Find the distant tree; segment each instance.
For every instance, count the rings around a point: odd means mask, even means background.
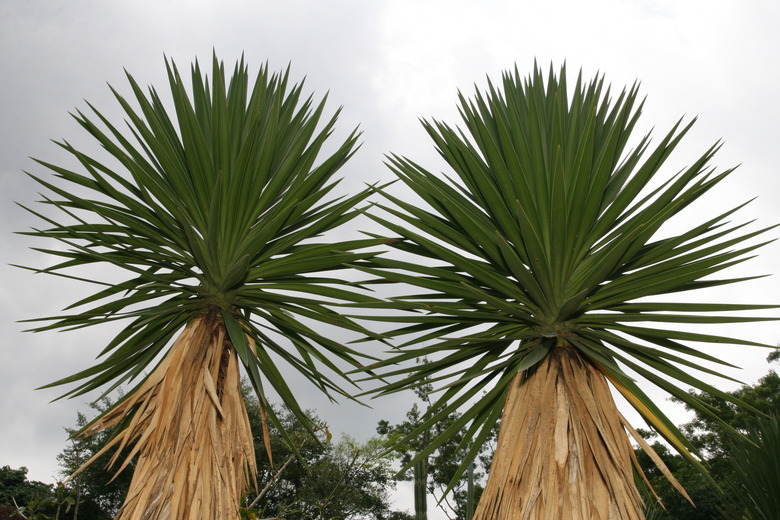
[[[298,503],[303,514],[300,518],[327,519],[333,518],[346,519],[372,519],[383,520],[388,518],[392,512],[389,506],[389,491],[394,485],[391,461],[385,454],[386,444],[377,439],[370,439],[365,443],[360,443],[345,435],[338,443],[331,446],[324,455],[309,466],[306,479],[297,496]]]
[[[117,472],[119,465],[109,468],[111,459],[116,453],[116,449],[112,448],[85,467],[81,467],[95,455],[108,443],[114,432],[114,428],[108,428],[87,437],[78,436],[79,432],[92,421],[84,414],[78,411],[75,427],[64,429],[70,436],[69,443],[57,457],[62,475],[66,479],[75,473],[65,484],[76,499],[74,506],[76,519],[83,512],[82,518],[93,520],[109,520],[115,517],[121,507],[128,490],[135,461],[131,460],[126,471]],[[99,401],[90,404],[90,408],[100,414],[111,408],[113,401],[107,396]],[[126,454],[120,454],[118,460],[123,462]]]
[[[682,430],[688,435],[695,447],[711,458],[728,452],[733,433],[732,429],[742,433],[749,431],[755,423],[756,414],[743,407],[738,407],[733,403],[705,394],[690,392],[694,396],[704,402],[713,412],[712,416],[694,411],[694,418],[682,426]],[[761,378],[753,385],[746,385],[728,394],[764,414],[780,415],[780,375],[771,369],[766,375]],[[770,354],[766,359],[771,362],[779,360],[778,350]]]
[[[263,517],[285,511],[286,505],[303,485],[306,478],[307,464],[323,456],[327,449],[329,433],[325,424],[311,411],[305,412],[312,427],[311,432],[302,426],[294,414],[275,405],[271,409],[279,419],[281,425],[287,432],[287,436],[282,435],[278,428],[273,424],[263,426],[261,405],[258,400],[251,395],[252,390],[244,380],[242,390],[252,431],[256,457],[258,490],[250,490],[244,504],[269,512]],[[269,451],[273,459],[269,460]]]
[[[0,470],[0,520],[21,519],[51,519],[62,509],[65,502],[54,486],[37,481],[31,481],[27,479],[28,468],[24,467],[16,469],[4,465]],[[59,517],[64,520],[64,516]]]
[[[651,492],[645,492],[645,501],[648,511],[653,513],[652,519],[661,520],[714,520],[722,518],[721,511],[725,497],[722,493],[682,456],[671,452],[665,444],[654,442],[651,446],[685,489],[694,503],[695,507],[677,491],[643,450],[637,450],[637,457],[644,472],[664,506],[661,506]],[[724,484],[721,461],[714,461],[719,463],[714,467],[710,464],[710,475],[720,487]],[[643,434],[650,433],[643,430]]]
[[[431,494],[442,511],[450,518],[461,520],[469,520],[469,477],[473,484],[473,503],[477,502],[483,490],[481,481],[490,465],[498,428],[497,423],[492,434],[487,440],[478,458],[479,462],[472,467],[473,471],[468,472],[453,483],[458,467],[471,446],[470,442],[461,445],[466,433],[465,427],[453,435],[424,460],[424,470],[422,474],[427,492]],[[427,431],[415,436],[411,434],[422,424],[425,417],[433,412],[432,404],[429,396],[432,391],[432,386],[426,383],[413,390],[422,403],[415,403],[406,415],[407,419],[393,426],[386,420],[379,421],[377,428],[378,433],[387,437],[390,443],[396,447],[396,454],[403,468],[411,465],[415,456],[426,448],[430,439],[439,435],[452,426],[461,415],[456,412],[450,413],[435,424],[430,432]],[[419,471],[420,464],[416,464],[402,474],[402,478],[418,482],[421,477]],[[453,491],[452,496],[444,493],[452,483]],[[421,410],[419,404],[423,404],[425,409]]]
[[[304,428],[295,415],[284,409],[275,409],[275,413],[289,436],[285,438],[270,424],[267,431],[273,462],[269,460],[262,428],[254,428],[258,471],[258,491],[249,493],[245,500],[244,514],[254,514],[259,518],[283,518],[287,520],[323,520],[330,519],[351,520],[412,520],[406,513],[391,510],[389,492],[394,487],[392,458],[386,455],[387,444],[376,437],[361,444],[347,435],[334,444],[327,426],[313,412],[307,412],[310,424],[314,425],[314,437]],[[252,398],[247,398],[247,405],[250,421],[254,426],[260,423],[259,404]]]
[[[695,505],[691,505],[672,487],[642,450],[637,450],[637,455],[642,467],[665,506],[665,510],[655,505],[654,500],[649,501],[649,510],[655,510],[657,520],[715,520],[725,518],[741,518],[746,509],[741,499],[745,497],[744,491],[736,491],[743,485],[744,477],[735,472],[735,446],[742,450],[743,441],[736,433],[751,436],[762,436],[755,429],[759,416],[754,412],[738,407],[732,403],[703,393],[691,391],[690,395],[702,401],[713,411],[713,416],[695,410],[692,419],[680,427],[703,456],[716,487],[695,470],[680,456],[672,453],[662,443],[656,442],[652,446],[690,495]],[[745,385],[729,393],[730,397],[745,403],[759,412],[768,416],[780,416],[780,376],[773,369],[752,385]],[[770,362],[780,360],[780,350],[776,350],[766,358]],[[653,436],[652,432],[641,431],[648,438]]]

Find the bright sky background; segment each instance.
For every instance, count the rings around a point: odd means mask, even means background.
[[[56,162],[64,157],[49,140],[65,138],[89,150],[92,145],[68,113],[90,102],[115,121],[119,112],[105,82],[127,93],[123,67],[143,85],[152,84],[166,91],[164,56],[172,57],[184,71],[195,57],[209,65],[213,48],[230,68],[243,52],[252,72],[267,60],[274,71],[291,64],[294,78],[307,77],[308,89],[320,97],[330,91],[330,110],[345,106],[338,127],[340,137],[359,124],[364,131],[363,147],[343,171],[348,187],[392,178],[382,163],[384,153],[401,153],[423,164],[438,165],[436,154],[416,119],[431,116],[457,124],[457,89],[468,95],[488,77],[498,80],[502,71],[516,65],[524,76],[536,60],[545,68],[566,62],[571,74],[581,68],[588,79],[600,70],[617,91],[639,79],[647,99],[640,129],[656,128],[656,138],[680,117],[700,116],[697,124],[671,162],[674,168],[688,164],[719,138],[726,143],[713,162],[720,168],[742,165],[708,200],[696,206],[704,215],[758,196],[735,220],[758,219],[761,226],[780,222],[778,167],[780,105],[776,100],[780,76],[780,3],[767,1],[671,0],[512,1],[338,0],[325,1],[157,0],[0,0],[0,316],[0,465],[28,466],[31,478],[52,483],[57,470],[55,457],[67,443],[63,427],[74,425],[76,410],[86,410],[85,400],[49,402],[59,390],[34,391],[39,386],[88,366],[110,337],[113,329],[31,335],[18,320],[56,314],[83,290],[77,284],[32,275],[7,264],[44,265],[48,260],[28,247],[46,245],[12,233],[39,224],[13,202],[31,204],[39,189],[21,170],[44,173],[28,156]],[[305,406],[315,408],[332,429],[366,439],[380,419],[401,420],[412,397],[376,400],[371,410],[351,405],[331,406],[310,388],[300,387],[299,396]],[[772,277],[709,293],[713,301],[780,302],[780,246],[773,244],[759,251],[760,256],[731,274],[770,273]],[[768,371],[765,350],[713,347],[714,351],[745,369],[728,373],[751,384]],[[769,323],[714,330],[772,344],[780,340],[777,325]],[[678,423],[686,418],[680,410],[671,415]]]

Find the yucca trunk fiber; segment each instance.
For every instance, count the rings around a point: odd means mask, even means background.
[[[537,366],[516,376],[507,394],[498,441],[487,484],[474,516],[474,520],[643,520],[643,503],[634,483],[631,446],[604,376],[571,346],[557,346]]]
[[[240,499],[256,475],[256,470],[252,436],[245,406],[240,390],[240,377],[237,356],[228,338],[224,324],[213,314],[195,320],[186,327],[161,363],[139,387],[99,422],[86,431],[85,435],[115,425],[127,416],[129,423],[110,444],[120,447],[115,458],[125,447],[132,446],[132,450],[123,465],[137,454],[135,469],[126,500],[116,520],[238,520]]]

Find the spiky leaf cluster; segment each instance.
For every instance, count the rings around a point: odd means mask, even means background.
[[[355,151],[359,134],[355,131],[322,158],[323,147],[333,131],[338,114],[323,118],[326,103],[303,95],[303,84],[291,84],[289,71],[271,74],[265,65],[252,80],[242,58],[229,78],[215,55],[210,79],[194,62],[189,89],[174,63],[166,61],[170,92],[168,104],[152,86],[146,92],[127,74],[133,97],[129,100],[111,88],[125,115],[126,128],[118,127],[90,105],[91,115],[78,111],[73,117],[108,154],[102,158],[81,152],[66,141],[57,144],[74,158],[78,167],[68,168],[40,161],[53,175],[32,176],[48,190],[43,202],[59,211],[58,216],[30,209],[50,226],[26,234],[59,241],[61,246],[37,249],[60,259],[54,266],[34,271],[75,278],[98,285],[98,290],[33,330],[72,329],[121,320],[126,326],[104,347],[98,364],[52,384],[80,383],[64,395],[77,396],[101,387],[111,389],[142,376],[183,326],[208,312],[221,319],[255,389],[265,401],[264,380],[276,390],[290,409],[300,412],[292,392],[279,369],[280,363],[291,365],[325,393],[345,393],[327,373],[343,376],[343,364],[360,365],[357,352],[306,325],[315,321],[365,333],[361,327],[328,307],[327,302],[360,302],[365,298],[337,273],[344,264],[372,256],[364,249],[376,242],[369,239],[334,243],[316,239],[356,216],[368,190],[348,196],[333,196],[335,174]],[[85,267],[109,265],[126,278],[96,279],[97,271]]]
[[[391,155],[387,165],[427,206],[385,191],[384,214],[373,217],[399,239],[391,244],[401,253],[392,258],[374,258],[362,268],[385,282],[405,282],[424,292],[396,298],[384,308],[404,308],[414,314],[383,318],[402,325],[394,334],[412,337],[383,366],[427,356],[429,363],[385,370],[397,381],[381,389],[380,395],[398,391],[431,377],[442,391],[433,414],[419,432],[468,402],[469,408],[452,427],[428,447],[431,452],[456,430],[468,425],[470,438],[478,447],[500,416],[508,385],[518,372],[533,367],[555,347],[573,346],[602,372],[652,426],[686,455],[693,447],[635,382],[634,373],[700,411],[710,410],[684,390],[690,386],[727,399],[725,394],[694,375],[692,369],[719,376],[707,363],[727,364],[707,352],[710,344],[758,345],[748,340],[680,330],[670,325],[717,324],[763,319],[728,315],[733,311],[758,310],[772,306],[682,302],[666,295],[741,281],[715,277],[722,270],[746,260],[761,244],[751,240],[767,230],[747,231],[744,224],[730,224],[728,220],[740,205],[681,232],[675,226],[663,227],[733,171],[718,172],[708,164],[720,145],[715,145],[676,175],[664,175],[664,163],[692,126],[679,122],[653,146],[648,134],[629,146],[641,111],[637,84],[613,98],[602,77],[569,86],[564,68],[546,77],[538,68],[526,79],[516,71],[505,73],[500,88],[490,82],[485,93],[478,91],[472,99],[459,95],[463,130],[442,122],[423,120],[424,127],[453,173],[437,174],[403,156]]]

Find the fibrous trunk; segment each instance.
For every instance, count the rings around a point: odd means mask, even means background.
[[[557,346],[534,368],[516,376],[507,395],[498,441],[487,484],[473,520],[644,520],[643,503],[634,483],[632,463],[632,448],[604,376],[571,346]]]
[[[224,324],[212,314],[195,320],[186,327],[162,361],[141,385],[87,431],[85,435],[113,426],[127,416],[129,423],[104,450],[117,445],[116,458],[126,447],[132,447],[123,467],[137,454],[137,459],[128,494],[116,520],[238,520],[240,499],[256,476],[253,440],[245,406],[240,390],[240,377],[237,356],[227,336]]]

